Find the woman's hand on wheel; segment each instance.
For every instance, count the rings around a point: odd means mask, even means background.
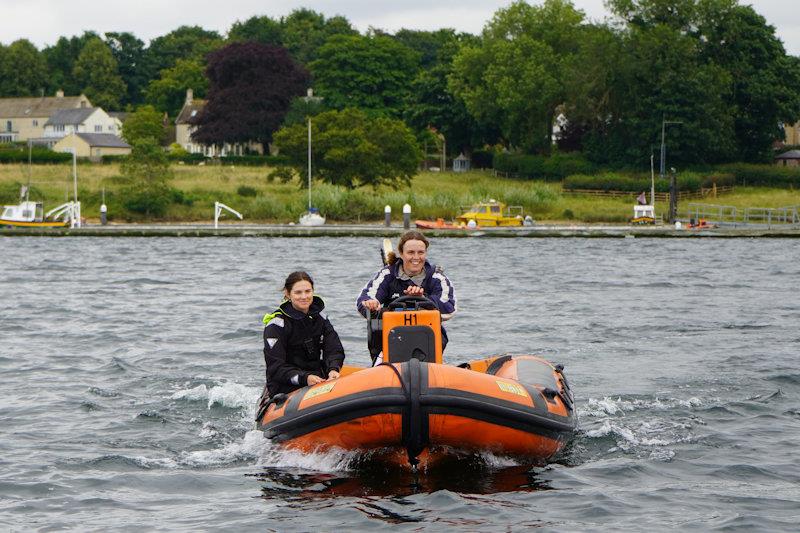
[[[411,285],[404,290],[404,295],[419,296],[424,295],[424,291],[423,287],[412,285]]]
[[[381,305],[379,301],[375,299],[368,299],[370,300],[365,300],[362,304],[364,308],[374,312],[379,310]]]
[[[324,379],[319,376],[313,374],[309,374],[307,378],[307,382],[308,386],[315,385],[324,381]]]
[[[331,370],[328,374],[328,380],[333,380],[339,378],[340,376],[339,372],[335,370]]]

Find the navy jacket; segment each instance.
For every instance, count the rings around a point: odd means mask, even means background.
[[[397,277],[402,261],[398,259],[394,264],[383,268],[366,284],[358,298],[356,303],[359,313],[366,317],[366,312],[363,306],[363,302],[370,299],[377,299],[383,306],[401,296],[406,288],[414,284],[411,280],[402,280]],[[440,269],[425,261],[425,277],[422,284],[424,294],[436,304],[440,312],[443,321],[452,317],[456,311],[456,301],[452,284]]]
[[[345,357],[344,350],[338,335],[323,311],[324,303],[321,298],[314,296],[308,315],[296,310],[289,301],[284,302],[274,313],[268,314],[264,317],[264,354],[266,365],[267,387],[271,396],[277,393],[287,393],[307,385],[307,377],[311,374],[326,378],[330,370],[340,371]]]

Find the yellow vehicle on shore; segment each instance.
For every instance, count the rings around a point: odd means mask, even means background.
[[[473,205],[455,219],[458,223],[462,223],[468,226],[475,225],[482,227],[511,226],[522,226],[525,221],[522,206],[508,206],[491,198],[488,202],[481,202]]]

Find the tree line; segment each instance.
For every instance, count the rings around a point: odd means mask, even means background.
[[[658,148],[663,128],[667,128],[671,163],[699,165],[733,161],[768,161],[774,142],[783,138],[782,125],[800,119],[800,58],[787,54],[773,27],[750,6],[735,0],[606,0],[613,17],[605,22],[592,22],[568,0],[546,0],[538,6],[519,1],[497,11],[479,36],[447,29],[433,31],[401,30],[391,34],[373,28],[362,35],[345,17],[331,17],[303,8],[279,19],[259,15],[233,24],[226,35],[187,25],[145,43],[131,33],[83,33],[39,50],[24,38],[0,47],[0,96],[33,96],[62,89],[68,94],[85,93],[95,104],[110,110],[137,108],[145,104],[174,118],[183,103],[187,87],[199,98],[208,97],[206,123],[216,116],[216,128],[206,127],[206,141],[250,139],[268,143],[279,128],[302,124],[308,115],[333,112],[322,123],[338,124],[351,119],[358,130],[372,131],[365,120],[403,121],[422,143],[432,129],[445,136],[450,155],[490,146],[528,153],[579,151],[597,165],[642,166]],[[221,118],[232,118],[237,127],[225,132]],[[309,85],[322,100],[303,99]],[[258,120],[244,117],[260,101]],[[281,134],[288,144],[300,132]],[[246,106],[232,104],[232,97],[241,98]]]

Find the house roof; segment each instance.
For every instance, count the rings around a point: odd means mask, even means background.
[[[176,124],[192,124],[191,120],[201,111],[206,104],[205,100],[194,99],[191,104],[184,104],[184,105],[175,121]]]
[[[800,150],[791,150],[777,156],[776,155],[776,159],[800,159]]]
[[[116,118],[121,121],[119,122],[124,122],[127,118],[129,114],[128,112],[120,111],[111,111],[106,113],[112,118]]]
[[[65,97],[26,97],[0,98],[0,117],[16,118],[35,117],[49,117],[56,111],[60,109],[79,108],[82,101],[86,102],[86,106],[91,106],[89,100],[83,95],[79,96]]]
[[[58,109],[53,113],[45,124],[45,126],[52,125],[80,125],[99,108],[87,107],[89,108]]]
[[[92,133],[76,133],[77,136],[89,144],[90,147],[105,147],[126,148],[130,148],[132,147],[114,134]]]

